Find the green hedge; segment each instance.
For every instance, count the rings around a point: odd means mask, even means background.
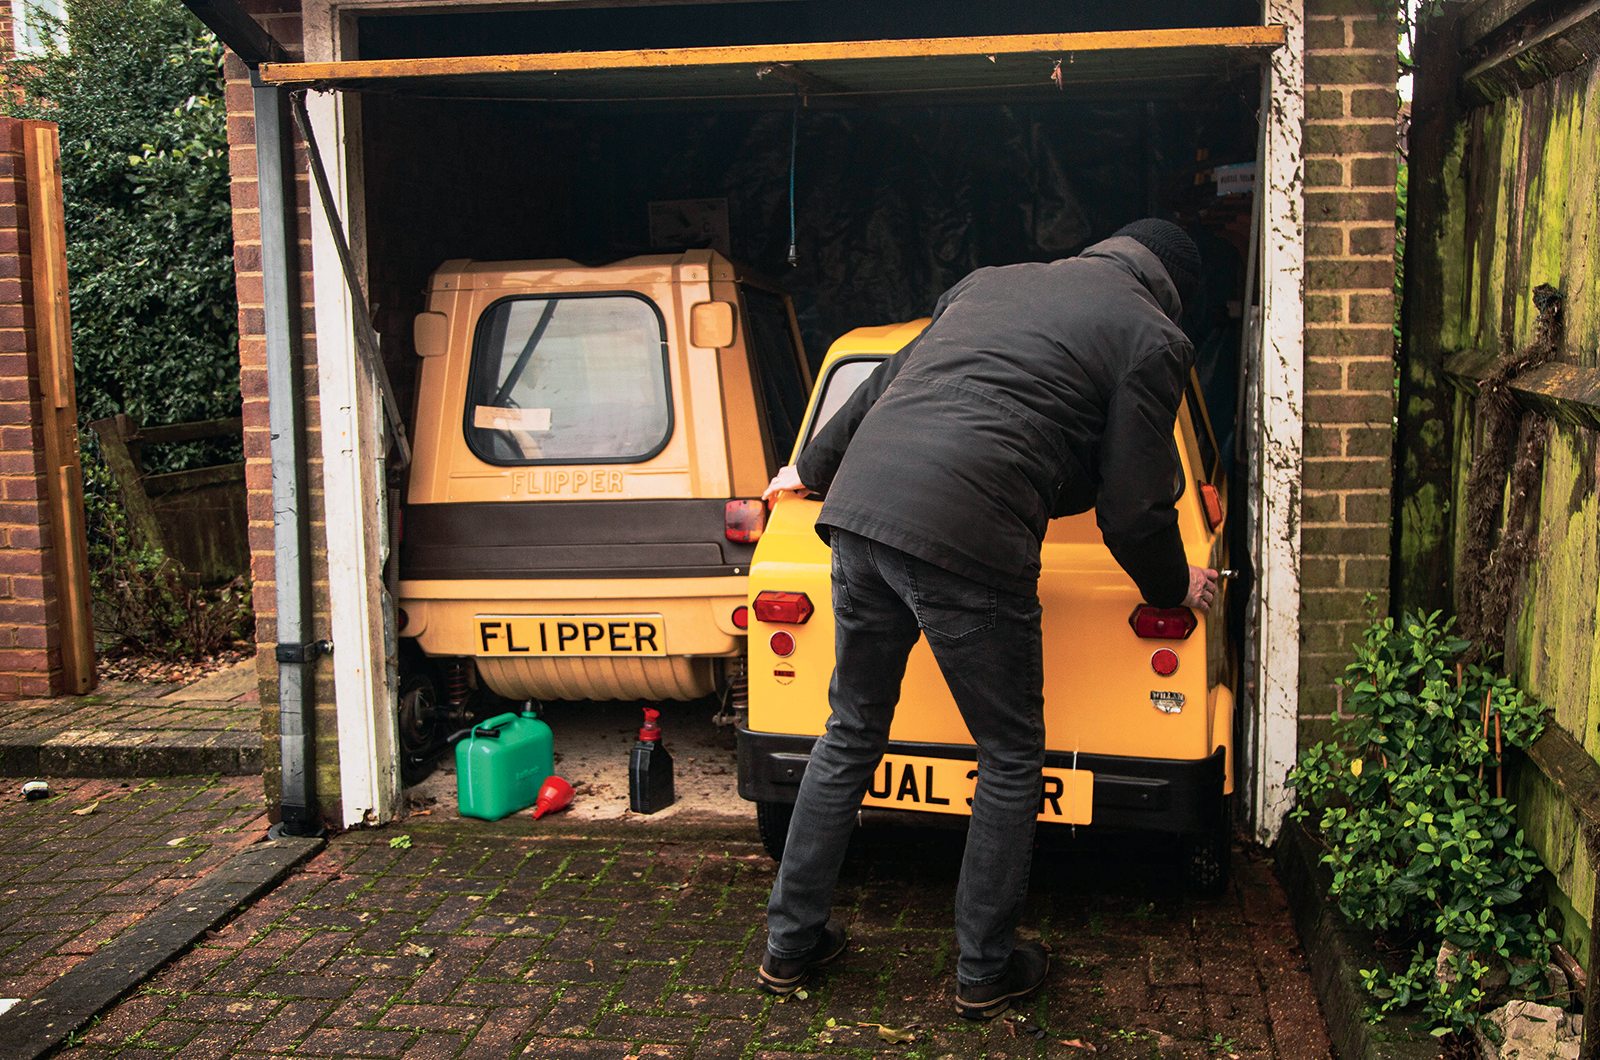
[[[237,334],[222,46],[177,0],[68,0],[66,25],[56,24],[56,45],[42,57],[7,63],[4,76],[20,97],[4,104],[8,115],[54,120],[60,127],[70,294],[80,420],[87,421],[123,411],[142,423],[171,423],[236,415],[240,407]],[[190,445],[167,453],[148,453],[151,470],[175,470],[235,455]]]

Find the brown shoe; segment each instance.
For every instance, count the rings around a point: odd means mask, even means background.
[[[764,956],[758,975],[760,985],[765,991],[780,996],[787,996],[795,992],[805,981],[810,971],[837,958],[847,948],[848,936],[843,924],[834,918],[825,923],[821,936],[809,952],[797,958],[778,958],[769,953]]]
[[[993,982],[981,985],[958,984],[957,1001],[958,1014],[963,1018],[976,1020],[993,1018],[1009,1008],[1011,1000],[1032,993],[1042,984],[1048,973],[1049,954],[1039,942],[1017,944],[1004,974]]]

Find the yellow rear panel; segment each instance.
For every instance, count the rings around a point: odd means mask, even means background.
[[[1232,695],[1208,682],[1207,647],[1213,624],[1201,613],[1197,630],[1184,641],[1140,639],[1127,621],[1142,597],[1103,544],[1093,512],[1053,521],[1041,551],[1047,749],[1055,751],[1198,761],[1231,744]],[[814,525],[822,503],[786,494],[777,503],[755,555],[749,586],[751,600],[763,589],[806,592],[816,610],[804,626],[776,626],[752,620],[749,643],[750,701],[749,728],[756,732],[821,735],[829,714],[827,693],[833,662],[829,550],[817,536]],[[973,743],[925,640],[913,649],[890,739],[896,741],[962,744]],[[1220,539],[1206,526],[1195,471],[1199,465],[1198,444],[1186,409],[1179,417],[1178,433],[1187,486],[1179,504],[1180,524],[1190,563],[1214,567],[1220,560]],[[853,331],[834,344],[818,378],[825,381],[833,364],[846,356],[893,353],[918,333],[927,321]],[[1170,678],[1155,674],[1151,654],[1163,647],[1176,651],[1181,665]],[[775,656],[769,644],[770,635],[780,627],[793,634],[797,648],[786,660]],[[1184,705],[1175,713],[1157,708],[1151,692],[1181,693]]]

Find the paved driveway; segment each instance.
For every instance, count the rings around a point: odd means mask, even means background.
[[[65,1057],[393,1057],[397,1058],[586,1057],[762,1058],[900,1056],[929,1058],[1022,1057],[1326,1060],[1328,1042],[1281,893],[1265,860],[1246,854],[1236,859],[1235,886],[1220,900],[1194,900],[1175,890],[1176,873],[1159,844],[1059,837],[1039,853],[1024,931],[1053,947],[1053,967],[1045,989],[1011,1018],[975,1025],[954,1017],[951,912],[960,835],[944,831],[862,830],[848,860],[836,905],[854,936],[850,952],[800,996],[779,1002],[753,988],[762,943],[761,916],[774,868],[754,841],[752,821],[686,818],[669,829],[520,817],[500,826],[421,819],[338,837],[305,867],[87,1029]]]

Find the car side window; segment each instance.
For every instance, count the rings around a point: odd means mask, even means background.
[[[882,362],[878,357],[860,357],[836,362],[823,381],[815,415],[805,440],[808,445],[820,430],[839,410]]]

